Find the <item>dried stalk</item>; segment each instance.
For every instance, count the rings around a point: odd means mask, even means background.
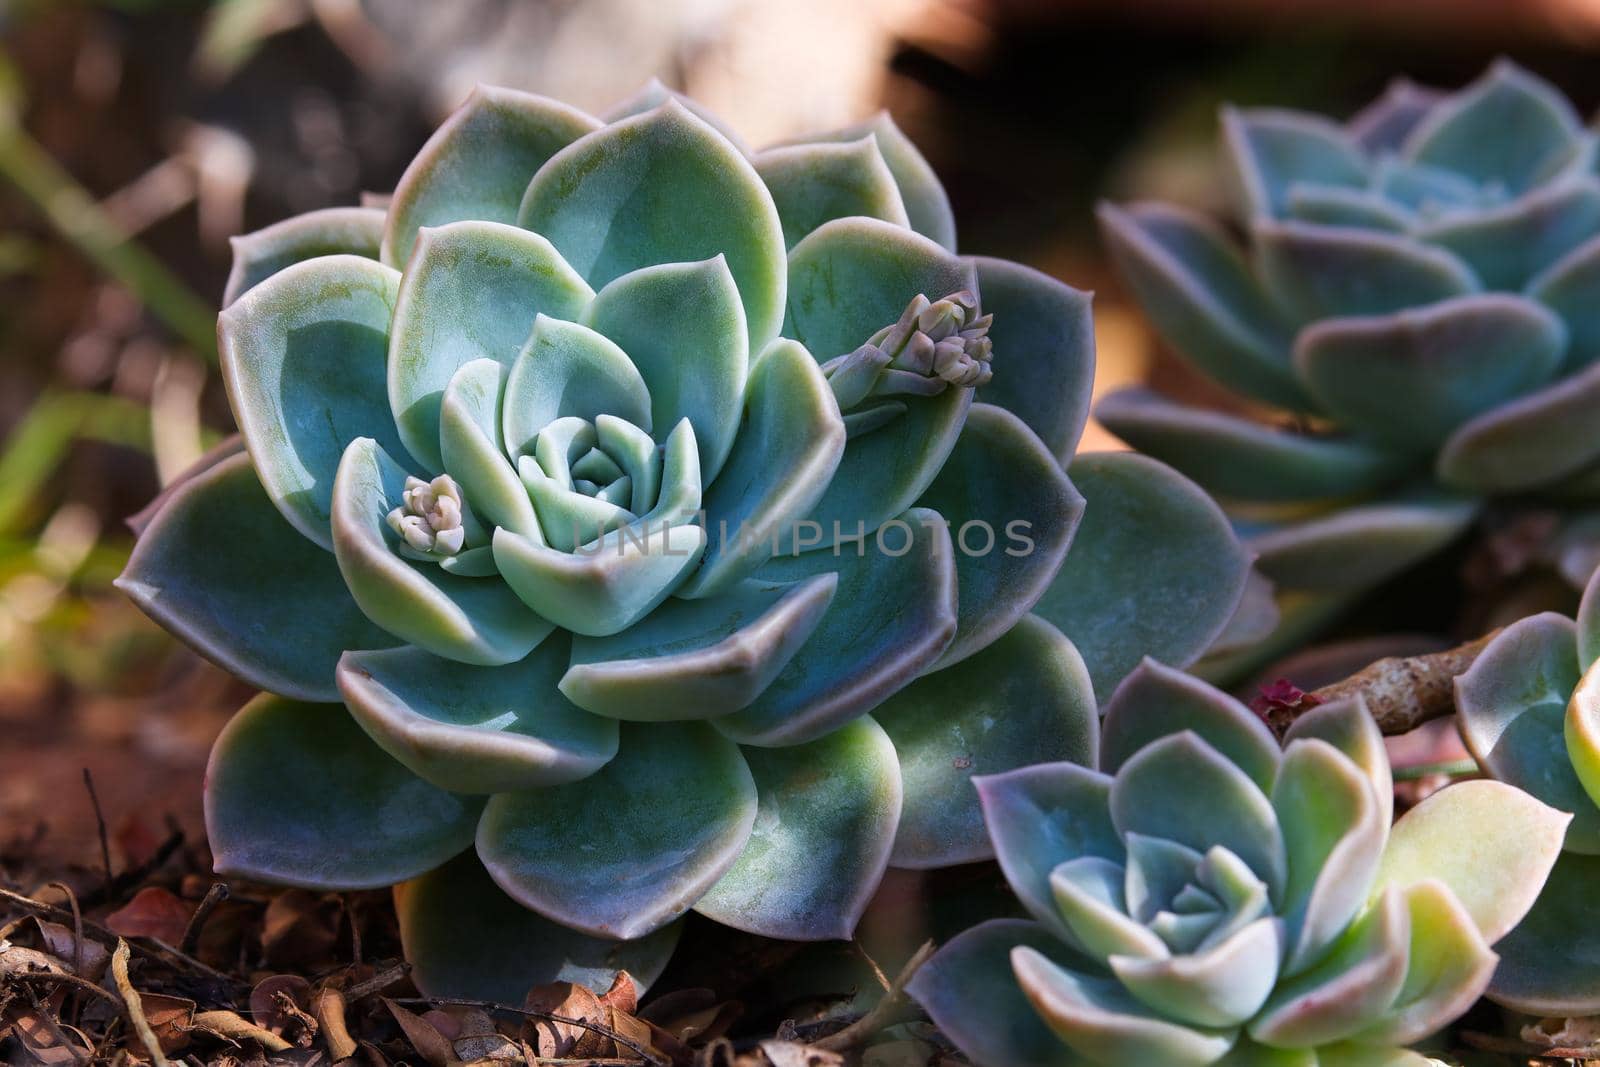
[[[814,1047],[833,1052],[847,1051],[861,1044],[878,1031],[891,1024],[892,1019],[901,1009],[904,989],[915,974],[934,952],[934,942],[928,941],[921,946],[896,977],[883,997],[868,1013],[838,1032],[811,1042]]]
[[[169,1067],[169,1063],[162,1051],[158,1040],[145,1015],[141,998],[132,985],[128,972],[128,964],[131,953],[127,942],[119,939],[111,958],[111,971],[117,990],[123,1001],[127,1016],[155,1067]]]
[[[1360,695],[1384,735],[1402,735],[1427,722],[1455,713],[1454,680],[1468,669],[1485,648],[1501,631],[1497,629],[1471,642],[1442,652],[1410,657],[1389,657],[1375,662],[1350,677],[1316,690],[1296,706],[1270,710],[1269,723],[1280,736],[1298,716],[1316,705]]]

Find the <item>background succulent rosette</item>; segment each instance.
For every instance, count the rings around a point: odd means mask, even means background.
[[[1504,958],[1488,994],[1494,999],[1519,1011],[1545,1016],[1585,1016],[1600,1013],[1600,938],[1596,934],[1596,886],[1600,884],[1600,675],[1592,667],[1600,655],[1600,577],[1585,589],[1576,620],[1548,612],[1521,619],[1500,632],[1456,683],[1457,720],[1463,740],[1485,774],[1516,787],[1573,816],[1559,861],[1528,917],[1500,947]]]
[[[1476,519],[1485,498],[1554,510],[1565,518],[1540,551],[1580,589],[1596,561],[1592,508],[1600,456],[1594,413],[1600,398],[1600,179],[1595,172],[1595,135],[1554,87],[1503,60],[1457,93],[1436,92],[1402,82],[1348,122],[1280,109],[1225,109],[1221,145],[1237,229],[1169,204],[1145,203],[1101,208],[1104,235],[1127,283],[1164,341],[1238,400],[1229,411],[1189,406],[1140,387],[1112,394],[1096,410],[1103,422],[1128,442],[1189,475],[1224,502],[1259,558],[1260,571],[1293,597],[1297,616],[1377,586],[1456,539]]]
[[[315,211],[239,239],[220,334],[226,386],[243,439],[217,449],[141,516],[142,536],[120,584],[149,614],[264,693],[241,711],[215,744],[207,779],[207,825],[220,872],[318,888],[397,885],[402,934],[420,984],[433,991],[515,997],[541,979],[602,980],[622,966],[647,983],[664,964],[686,910],[771,937],[847,938],[888,864],[928,868],[990,856],[970,778],[1041,759],[1081,758],[1096,701],[1146,653],[1188,663],[1215,639],[1239,603],[1249,560],[1219,510],[1193,485],[1155,461],[1122,453],[1071,460],[1086,414],[1094,361],[1088,297],[1020,265],[956,254],[949,205],[929,167],[888,119],[753,154],[694,105],[653,85],[602,122],[544,97],[481,88],[430,139],[385,206]]]
[[[1252,1065],[1395,1067],[1433,1062],[1403,1047],[1438,1031],[1478,1000],[1496,967],[1495,946],[1527,912],[1558,855],[1568,816],[1501,782],[1472,781],[1438,791],[1391,825],[1394,787],[1381,736],[1360,698],[1319,706],[1297,720],[1280,745],[1260,719],[1231,697],[1181,673],[1149,661],[1125,680],[1107,706],[1095,760],[1038,765],[976,780],[999,863],[1031,919],[993,919],[953,938],[916,974],[909,988],[945,1034],[982,1067],[1068,1067],[1079,1064]]]

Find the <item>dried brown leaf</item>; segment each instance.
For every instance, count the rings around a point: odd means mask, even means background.
[[[795,1042],[768,1040],[760,1043],[759,1048],[773,1067],[843,1067],[844,1059],[842,1055]]]
[[[106,918],[105,926],[122,937],[149,937],[175,946],[181,940],[194,911],[191,906],[166,889],[158,887],[147,887],[138,891],[129,903]]]
[[[452,1043],[428,1020],[385,998],[383,1002],[401,1029],[410,1045],[433,1067],[444,1067],[452,1060]],[[443,1013],[428,1013],[438,1015]]]
[[[270,966],[284,970],[299,970],[311,965],[326,964],[332,957],[338,938],[341,910],[337,898],[320,896],[305,890],[291,890],[272,898],[262,919],[261,940],[263,954]]]
[[[580,1058],[604,1055],[611,1042],[590,1030],[572,1023],[543,1019],[528,1019],[524,1037],[543,1058]],[[609,1013],[596,995],[584,986],[568,982],[558,982],[536,987],[528,993],[523,1006],[529,1011],[556,1015],[564,1018],[606,1025]]]
[[[71,927],[36,917],[33,921],[45,951],[65,961],[74,961],[77,950],[77,939]],[[104,945],[85,937],[81,947],[83,966],[80,976],[97,982],[104,974],[110,958],[110,952]]]
[[[615,976],[610,988],[598,998],[602,1004],[629,1015],[634,1015],[638,1013],[639,995],[638,985],[627,971],[619,971]]]
[[[330,1055],[336,1060],[344,1060],[354,1055],[359,1048],[349,1031],[346,1018],[346,1005],[343,995],[336,990],[325,988],[312,995],[313,1014],[317,1021],[320,1033]]]

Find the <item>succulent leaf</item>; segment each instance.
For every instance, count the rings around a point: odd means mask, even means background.
[[[1564,832],[1571,816],[1550,807],[1519,790],[1499,782],[1478,780],[1459,783],[1432,795],[1395,822],[1374,887],[1379,890],[1390,885],[1409,887],[1431,880],[1447,887],[1488,945],[1494,943],[1512,929],[1533,904],[1547,875],[1560,853]]]
[[[1350,760],[1367,778],[1379,807],[1379,822],[1386,828],[1392,823],[1394,783],[1384,738],[1360,694],[1353,697],[1326,702],[1301,713],[1285,733],[1283,741],[1286,746],[1301,740],[1315,740],[1326,742]]]
[[[1051,586],[1033,609],[1071,639],[1089,667],[1098,699],[1107,699],[1117,684],[1147,656],[1182,668],[1197,659],[1223,631],[1243,594],[1250,561],[1217,505],[1188,481],[1152,459],[1122,452],[1082,455],[1069,467],[1070,478],[1088,502],[1068,556]]]
[[[866,716],[818,740],[792,747],[742,750],[759,793],[754,827],[742,853],[729,870],[700,899],[694,910],[726,925],[768,937],[802,940],[849,939],[887,866],[902,805],[901,775],[894,744],[872,718]]]
[[[1236,700],[1197,679],[1146,657],[1117,687],[1103,710],[1098,766],[1105,773],[1116,774],[1127,761],[1154,741],[1186,730],[1191,731],[1225,757],[1266,793],[1272,790],[1282,756],[1276,741],[1262,719]]]
[[[1575,619],[1579,670],[1585,673],[1593,663],[1600,659],[1600,588],[1591,577],[1583,592]]]
[[[613,106],[603,117],[606,123],[613,123],[652,111],[671,101],[687,109],[722,136],[742,154],[749,156],[750,152],[742,137],[729,125],[711,111],[690,97],[666,86],[657,78],[651,77],[636,93]]]
[[[752,161],[777,204],[787,246],[791,248],[813,230],[832,219],[856,216],[876,218],[907,228],[910,222],[899,189],[874,136],[868,134],[853,142],[823,142],[770,148],[756,155]]]
[[[1456,428],[1477,416],[1544,384],[1560,366],[1567,336],[1560,319],[1534,302],[1503,294],[1482,294],[1443,301],[1382,316],[1326,318],[1305,328],[1296,340],[1294,362],[1309,389],[1325,409],[1356,431],[1403,451],[1425,452],[1438,447]]]
[[[891,862],[898,867],[928,868],[984,860],[993,855],[972,779],[1032,763],[1062,761],[1092,765],[1100,729],[1089,676],[1074,648],[1056,629],[1035,616],[1026,616],[980,655],[925,675],[879,705],[872,714],[895,744],[904,781],[905,805]]]
[[[1264,284],[1275,300],[1301,323],[1326,317],[1383,315],[1480,291],[1483,286],[1468,266],[1453,254],[1392,234],[1297,222],[1257,222],[1252,229],[1253,247]]]
[[[333,529],[335,557],[349,591],[367,617],[397,637],[444,658],[485,666],[518,662],[553,631],[552,624],[529,610],[505,585],[445,573],[441,568],[403,558],[398,552],[399,536],[386,521],[394,503],[401,499],[408,474],[371,438],[359,437],[351,441],[339,465],[334,488]]]
[[[594,776],[550,789],[499,794],[490,799],[477,832],[477,852],[496,883],[516,901],[563,925],[599,937],[630,939],[651,935],[685,912],[733,866],[749,839],[757,812],[757,786],[738,748],[701,723],[623,724],[618,755]]]
[[[1600,1013],[1600,942],[1594,935],[1593,914],[1595,885],[1600,877],[1600,857],[1567,850],[1560,855],[1535,905],[1515,928],[1494,946],[1500,957],[1487,996],[1514,1010],[1537,1016],[1578,1017]]]
[[[643,376],[624,351],[604,335],[578,323],[541,315],[533,321],[532,331],[508,373],[503,404],[503,439],[510,456],[519,457],[533,453],[536,437],[559,419],[579,419],[592,423],[602,415],[620,419],[648,433],[652,428],[652,398]]]
[[[723,255],[745,306],[750,351],[759,351],[780,332],[786,289],[783,235],[776,207],[755,170],[733,144],[678,102],[671,99],[657,108],[598,129],[571,144],[540,168],[527,187],[517,219],[519,225],[546,236],[589,284],[598,288],[637,269],[658,264],[696,262]]]
[[[1204,1067],[1219,1060],[1233,1044],[1235,1034],[1226,1030],[1207,1030],[1176,1024],[1137,1000],[1116,980],[1078,973],[1056,965],[1036,950],[1023,946],[1013,950],[1012,962],[1018,983],[1038,1013],[1067,1046],[1096,1063],[1148,1062],[1179,1067]]]
[[[1569,102],[1551,86],[1505,60],[1495,63],[1475,84],[1440,102],[1407,138],[1402,151],[1412,161],[1448,169],[1481,184],[1496,184],[1515,196],[1531,187],[1576,150],[1583,124]]]
[[[1540,188],[1506,205],[1478,212],[1447,215],[1421,225],[1415,233],[1418,238],[1453,252],[1469,266],[1486,288],[1497,290],[1519,290],[1535,276],[1584,243],[1600,226],[1600,180],[1589,176]]]
[[[681,924],[671,924],[644,938],[627,941],[593,938],[549,921],[507,896],[490,878],[475,855],[469,851],[438,868],[397,886],[394,894],[402,945],[412,981],[426,995],[483,999],[501,1003],[518,1003],[535,985],[564,981],[604,990],[619,972],[627,972],[643,992],[660,976],[679,939]]]
[[[1305,183],[1354,189],[1367,185],[1368,161],[1337,124],[1317,116],[1285,110],[1224,108],[1222,115],[1223,139],[1236,188],[1237,208],[1241,217],[1283,217],[1288,206],[1290,187]]]
[[[655,264],[615,278],[598,293],[584,316],[587,325],[619,346],[639,373],[649,393],[651,418],[641,426],[673,427],[686,418],[694,426],[703,481],[711,483],[725,464],[740,427],[741,404],[749,374],[750,354],[744,308],[724,255],[703,262]],[[621,411],[607,409],[607,414],[625,417]],[[543,377],[545,363],[535,362]]]
[[[348,441],[370,435],[391,453],[408,460],[383,400],[384,363],[399,274],[375,262],[352,256],[331,256],[301,263],[268,279],[220,314],[218,331],[223,377],[236,419],[259,476],[273,502],[296,529],[323,548],[332,548],[330,521],[335,474]]]
[[[531,499],[507,457],[502,432],[506,369],[499,361],[487,358],[470,361],[455,372],[445,389],[439,411],[439,444],[444,467],[453,472],[474,512],[490,527],[501,527],[542,542],[543,536]]]
[[[1171,466],[1212,494],[1233,499],[1271,502],[1313,500],[1351,496],[1379,489],[1403,474],[1414,461],[1354,437],[1311,434],[1268,426],[1250,419],[1180,404],[1142,386],[1124,387],[1105,396],[1095,407],[1096,419],[1129,445]]]
[[[1063,967],[1092,967],[1088,960],[1076,961],[1071,951],[1037,923],[1013,919],[993,919],[971,928],[949,941],[914,974],[907,991],[927,1012],[934,1023],[977,1063],[990,1067],[1078,1067],[1083,1062],[1054,1036],[1024,997],[1011,969],[1012,949],[1026,946]]]
[[[1478,514],[1479,505],[1469,498],[1423,493],[1402,495],[1350,507],[1254,534],[1245,542],[1256,554],[1256,567],[1276,584],[1297,589],[1333,592],[1372,587],[1396,575],[1458,538]]]
[[[852,143],[870,135],[875,140],[886,165],[896,181],[911,229],[953,252],[956,246],[955,221],[948,197],[931,166],[907,136],[901,131],[887,112],[881,112],[864,122],[826,133],[812,135],[791,144]]]
[[[741,744],[763,747],[805,743],[871,710],[919,676],[948,647],[956,628],[956,574],[948,523],[936,513],[914,508],[888,530],[888,536],[839,548],[774,558],[756,577],[763,580],[794,581],[827,572],[838,572],[838,591],[813,635],[761,695],[745,709],[712,721],[717,730]]]
[[[720,596],[706,599],[670,601],[635,625],[613,636],[575,638],[570,667],[560,681],[561,691],[577,705],[599,716],[632,721],[664,721],[712,718],[745,708],[768,687],[806,642],[829,609],[839,580],[837,574],[826,573],[789,584],[749,579]]]
[[[1326,741],[1306,737],[1290,744],[1270,797],[1286,842],[1288,879],[1280,908],[1287,927],[1283,972],[1290,977],[1318,962],[1363,907],[1388,836],[1387,808],[1375,794],[1370,780],[1354,762]]]
[[[1137,999],[1168,1017],[1196,1027],[1234,1027],[1251,1018],[1261,1007],[1274,988],[1282,945],[1282,931],[1276,919],[1264,918],[1254,921],[1219,944],[1194,954],[1154,960],[1115,956],[1111,960],[1112,971]]]
[[[1337,186],[1297,183],[1287,189],[1286,217],[1292,220],[1315,224],[1339,226],[1402,234],[1409,232],[1418,223],[1414,213],[1374,192]]]
[[[699,570],[677,591],[681,597],[709,596],[725,590],[753,572],[774,555],[788,528],[811,512],[835,473],[846,446],[845,430],[834,397],[815,360],[796,342],[779,338],[754,362],[746,389],[744,419],[727,467],[706,492],[704,501],[709,542]]]
[[[1297,410],[1308,410],[1312,404],[1290,368],[1291,329],[1282,312],[1275,308],[1243,256],[1220,227],[1198,215],[1166,205],[1140,204],[1125,209],[1102,203],[1097,214],[1112,257],[1164,340],[1209,376],[1259,400]]]
[[[221,304],[226,309],[247,291],[283,269],[303,261],[323,256],[348,254],[378,259],[386,212],[379,209],[336,207],[306,212],[245,235],[229,238],[233,259]]]
[[[957,543],[958,621],[956,636],[934,667],[947,667],[985,649],[1019,622],[1046,592],[1063,563],[1085,504],[1049,451],[1018,417],[1003,408],[981,403],[973,405],[956,446],[935,480],[917,503],[947,518]]]
[[[1566,836],[1566,849],[1600,854],[1600,813],[1576,774],[1564,734],[1569,702],[1580,679],[1576,635],[1572,621],[1551,612],[1517,620],[1497,636],[1455,683],[1458,726],[1468,749],[1487,773],[1560,810],[1575,814]]]
[[[1381,1046],[1410,1044],[1437,1030],[1466,1011],[1481,996],[1495,969],[1497,958],[1472,915],[1442,881],[1424,880],[1407,885],[1402,891],[1410,916],[1411,941],[1405,978],[1395,1000],[1378,1023],[1357,1034],[1357,1040]]]
[[[1393,887],[1381,895],[1364,914],[1347,928],[1316,964],[1282,980],[1248,1028],[1252,1038],[1275,1047],[1308,1048],[1344,1040],[1362,1030],[1396,1001],[1407,973],[1411,942],[1411,913],[1403,892]]]
[[[1569,338],[1564,368],[1568,372],[1578,371],[1600,359],[1600,237],[1592,229],[1588,239],[1527,282],[1525,294],[1554,311],[1566,325]]]
[[[543,237],[500,222],[463,221],[419,232],[414,253],[401,280],[390,337],[387,381],[394,422],[408,450],[430,469],[441,469],[441,404],[446,387],[460,368],[478,359],[493,359],[510,369],[541,314],[564,320],[577,318],[593,299],[593,292]]]
[[[247,452],[242,436],[236,433],[224,438],[168,480],[159,493],[137,512],[125,518],[124,523],[136,538],[141,537],[167,502],[180,491],[186,484],[232,457]]]
[[[1600,457],[1600,443],[1588,431],[1590,416],[1600,398],[1600,364],[1591,364],[1576,374],[1485,412],[1457,429],[1445,443],[1436,460],[1436,472],[1444,484],[1476,492],[1515,492],[1552,483],[1579,472]]]
[[[1444,94],[1437,90],[1422,87],[1406,78],[1396,78],[1391,81],[1382,95],[1349,119],[1346,125],[1347,135],[1366,151],[1375,154],[1399,149],[1409,134],[1432,111]]]
[[[262,489],[247,455],[235,450],[179,482],[152,515],[116,584],[144,611],[210,659],[254,686],[299,700],[337,702],[333,669],[344,649],[390,647],[396,640],[369,622],[351,598],[330,555],[301,536],[284,520]]]
[[[581,546],[579,551],[566,551],[542,545],[503,528],[496,531],[492,544],[495,562],[507,585],[525,605],[538,605],[538,612],[559,626],[583,636],[604,637],[622,632],[658,607],[699,560],[706,542],[706,532],[692,523],[651,523],[646,515],[637,526],[629,524]]]
[[[1095,370],[1095,346],[1092,317],[1092,294],[1070,287],[1036,270],[1008,261],[979,256],[972,257],[984,311],[995,319],[988,332],[1000,359],[996,375],[977,389],[977,401],[1005,408],[1021,418],[1063,465],[1072,459],[1087,420]]]
[[[400,178],[388,209],[382,254],[383,262],[397,268],[408,263],[419,229],[468,219],[513,223],[530,177],[557,152],[598,127],[592,117],[557,101],[518,91],[479,85],[435,133]]]
[[[374,652],[347,652],[339,662],[337,683],[353,718],[383,750],[418,776],[443,789],[465,794],[489,794],[532,789],[579,780],[598,770],[617,753],[616,723],[588,714],[565,698],[556,686],[568,661],[569,642],[561,637],[544,642],[520,662],[483,668],[438,658],[411,646]]]
[[[789,257],[789,314],[785,334],[799,340],[820,363],[852,352],[884,328],[899,321],[909,302],[920,295],[933,300],[950,293],[977,291],[975,268],[927,239],[879,220],[852,218],[828,222],[796,245]],[[906,413],[880,429],[852,439],[836,474],[811,516],[833,540],[863,537],[913,504],[932,481],[955,445],[973,398],[972,388],[946,388],[933,396],[908,398]]]
[[[1591,669],[1585,671],[1582,679],[1573,691],[1564,720],[1565,747],[1573,769],[1592,803],[1600,803],[1593,800],[1600,792],[1600,673]],[[1576,810],[1589,812],[1579,806]]]
[[[470,845],[482,801],[449,793],[419,779],[381,750],[340,705],[302,703],[264,694],[249,702],[224,728],[212,750],[206,773],[205,818],[217,873],[317,889],[348,890],[385,887],[432,870]]]
[[[1284,836],[1267,795],[1234,764],[1193,732],[1183,731],[1148,744],[1118,769],[1110,793],[1110,813],[1117,832],[1165,839],[1202,852],[1219,844],[1240,858],[1268,886],[1275,902],[1285,891],[1287,854]],[[1176,798],[1180,794],[1207,797],[1204,807],[1182,803]]]
[[[1125,849],[1110,818],[1109,803],[1112,779],[1076,763],[1064,762],[1034,765],[974,779],[996,859],[1019,900],[1032,916],[1077,951],[1083,951],[1058,909],[1049,877],[1060,864],[1088,855],[1121,863]]]

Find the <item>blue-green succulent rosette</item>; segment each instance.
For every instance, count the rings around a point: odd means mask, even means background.
[[[1282,109],[1225,109],[1221,155],[1231,179],[1234,228],[1174,205],[1147,203],[1102,207],[1103,233],[1125,280],[1163,339],[1192,365],[1236,394],[1245,415],[1191,406],[1140,387],[1106,397],[1096,415],[1125,441],[1181,470],[1221,499],[1258,555],[1260,570],[1308,612],[1308,601],[1342,599],[1377,586],[1460,537],[1490,499],[1514,511],[1532,505],[1567,517],[1544,553],[1580,589],[1596,560],[1593,509],[1600,471],[1600,178],[1596,172],[1596,137],[1556,88],[1503,60],[1462,90],[1444,94],[1402,82],[1347,123]]]
[[[970,776],[1078,753],[1095,701],[1147,652],[1188,663],[1215,639],[1240,600],[1249,560],[1220,511],[1194,486],[1157,462],[1126,454],[1071,459],[1085,418],[1094,362],[1088,296],[1014,263],[954,254],[950,208],[929,166],[888,119],[752,155],[690,103],[653,85],[604,123],[541,96],[480,88],[425,146],[385,208],[316,211],[240,239],[219,330],[225,382],[241,435],[170,487],[150,513],[121,585],[150,615],[263,693],[223,730],[208,767],[207,824],[219,871],[281,883],[337,889],[396,885],[404,945],[426,990],[506,998],[553,978],[604,983],[619,968],[648,983],[665,963],[687,910],[763,936],[847,938],[887,866],[932,867],[990,856]]]
[[[1570,816],[1502,782],[1471,781],[1440,790],[1393,822],[1393,780],[1382,738],[1361,698],[1324,704],[1299,717],[1280,744],[1261,720],[1232,697],[1179,672],[1150,661],[1128,676],[1111,699],[1089,760],[1039,764],[975,780],[1000,865],[1030,919],[993,918],[951,939],[916,973],[908,990],[971,1061],[983,1067],[1084,1067],[1158,1064],[1167,1067],[1422,1067],[1435,1062],[1408,1048],[1467,1012],[1490,983],[1500,947],[1509,944],[1557,860]]]

